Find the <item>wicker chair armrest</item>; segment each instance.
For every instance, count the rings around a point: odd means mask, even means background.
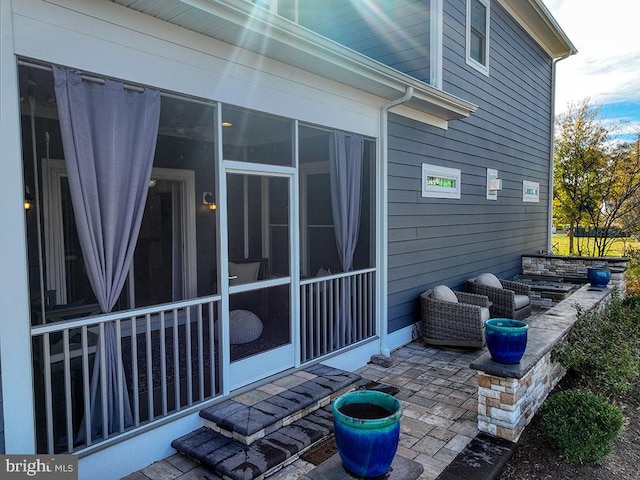
[[[461,303],[450,302],[436,299],[430,296],[431,291],[421,294],[421,300],[423,316],[428,316],[455,321],[476,321],[481,323],[481,306],[477,305]]]
[[[471,289],[473,293],[487,296],[489,300],[495,303],[499,303],[504,304],[513,303],[515,292],[511,290],[498,288],[484,285],[473,281]]]
[[[477,305],[481,307],[489,308],[490,304],[489,298],[487,296],[464,292],[457,292],[457,291],[453,293],[455,293],[460,303],[467,304]]]
[[[514,291],[515,294],[531,296],[531,286],[521,283],[507,280],[500,280],[504,288],[509,290]]]

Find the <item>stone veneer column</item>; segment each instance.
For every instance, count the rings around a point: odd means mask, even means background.
[[[556,363],[552,363],[549,353],[536,363],[534,367],[521,378],[506,378],[480,372],[478,374],[478,430],[515,442],[518,441],[526,426],[531,420],[550,392],[564,375],[565,371],[563,367]]]

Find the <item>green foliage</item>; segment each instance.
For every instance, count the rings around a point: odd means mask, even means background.
[[[564,234],[558,234],[552,236],[552,246],[554,254],[559,255],[570,255],[570,241],[573,241],[575,247],[577,246],[580,251],[585,252],[590,251],[591,244],[593,243],[593,239],[588,237],[575,237],[571,238]],[[609,256],[620,257],[627,256],[627,252],[634,250],[640,252],[640,242],[636,239],[632,237],[620,237],[612,239],[604,256]]]
[[[640,302],[622,299],[615,295],[602,309],[587,312],[579,310],[576,323],[564,342],[559,343],[552,353],[552,359],[578,374],[579,382],[583,388],[606,398],[616,398],[630,392],[638,378],[640,366],[640,337],[638,329],[640,325]]]
[[[577,255],[601,256],[606,253],[615,236],[613,232],[621,227],[631,232],[640,232],[640,145],[640,137],[633,143],[615,144],[610,141],[610,125],[599,115],[599,110],[586,99],[579,103],[569,105],[567,112],[558,119],[554,149],[554,216],[560,221],[569,225],[571,233],[581,229],[594,232],[591,243],[576,243]],[[574,242],[570,241],[570,254],[574,254]]]
[[[625,249],[624,254],[629,259],[628,268],[626,274],[627,295],[630,297],[640,296],[640,249],[638,248],[629,247]]]
[[[619,409],[593,394],[576,390],[568,390],[550,396],[544,404],[541,410],[541,417],[543,426],[553,449],[570,463],[576,463],[601,464],[612,449],[614,440],[619,433],[623,424],[623,415]]]

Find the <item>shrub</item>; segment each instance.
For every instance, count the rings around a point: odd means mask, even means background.
[[[613,447],[613,442],[621,430],[623,423],[623,415],[619,409],[593,394],[576,390],[568,390],[550,396],[541,408],[541,421],[550,443],[555,452],[565,458],[568,463],[576,463],[601,464]]]
[[[632,248],[625,248],[624,255],[629,259],[628,268],[626,273],[627,295],[630,296],[636,296],[640,295],[640,249]]]
[[[576,373],[581,387],[606,398],[620,397],[631,391],[638,377],[640,365],[640,337],[638,328],[640,324],[640,302],[629,299],[623,300],[615,296],[604,308],[587,312],[579,311],[577,321],[565,340],[556,346],[552,353],[552,359]]]

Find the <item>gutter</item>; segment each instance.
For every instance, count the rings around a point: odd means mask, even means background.
[[[379,151],[380,165],[377,184],[378,197],[379,227],[381,233],[378,250],[378,263],[379,267],[376,281],[378,285],[377,290],[379,294],[377,316],[380,347],[380,353],[389,358],[391,350],[388,345],[388,284],[387,280],[388,266],[388,200],[387,185],[388,163],[388,113],[391,108],[407,102],[413,97],[414,87],[407,85],[403,96],[382,106],[380,116],[380,132]]]

